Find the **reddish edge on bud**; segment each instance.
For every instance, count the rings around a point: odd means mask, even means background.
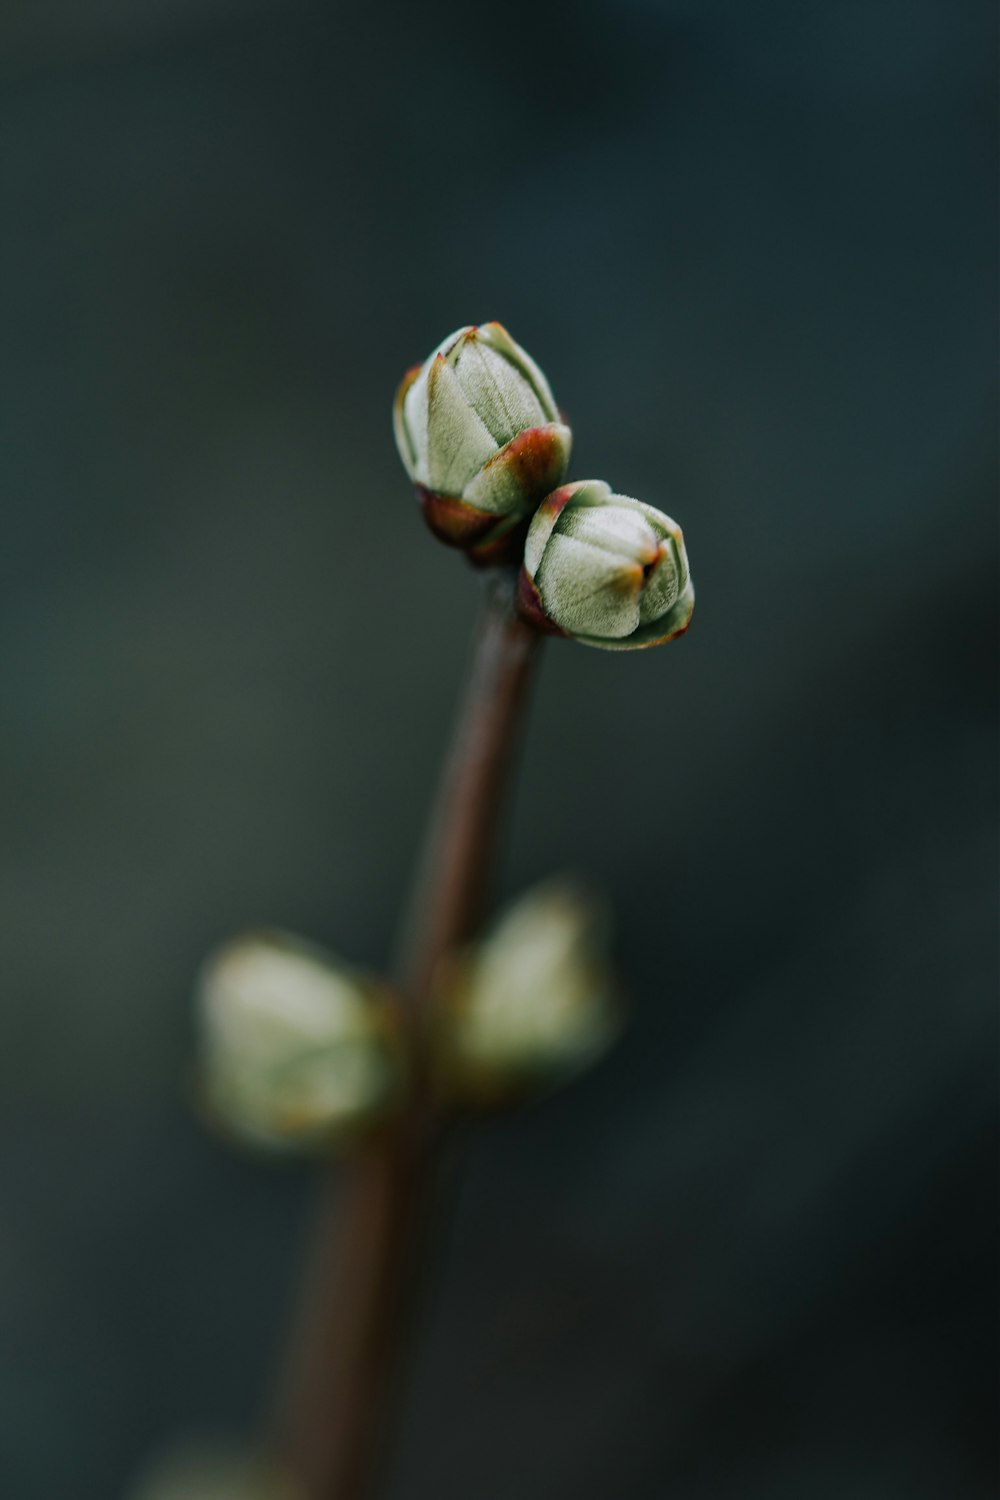
[[[524,541],[529,520],[527,516],[513,525],[501,524],[502,528],[496,535],[488,535],[485,539],[469,548],[467,553],[469,562],[476,567],[486,567],[507,564],[518,564],[523,554]]]
[[[679,638],[688,632],[693,616],[693,600],[691,609],[687,617],[682,625],[676,629],[671,631],[665,635],[649,643],[651,645],[662,644]]]
[[[550,518],[554,522],[561,512],[573,497],[576,492],[581,486],[581,482],[575,481],[561,486],[550,493],[543,499],[538,508],[538,513]]]
[[[565,471],[561,444],[550,424],[523,430],[486,462],[482,471],[486,475],[500,467],[514,475],[519,488],[527,494],[535,494],[546,488],[554,466],[561,472]]]
[[[518,611],[527,622],[540,632],[565,637],[567,632],[553,622],[545,612],[537,588],[523,565],[518,576],[516,600]]]
[[[408,391],[422,371],[423,366],[419,364],[409,368],[404,374],[397,388],[394,400],[394,419],[397,424],[402,423],[404,401]]]
[[[463,548],[472,547],[497,525],[499,518],[494,514],[482,511],[462,500],[437,493],[417,484],[418,497],[425,520],[436,537],[447,545]]]

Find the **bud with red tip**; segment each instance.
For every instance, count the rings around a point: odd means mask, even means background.
[[[518,587],[518,605],[523,616],[540,629],[607,650],[629,650],[653,646],[675,638],[687,630],[695,603],[682,530],[670,517],[640,501],[613,493],[603,481],[584,481],[564,485],[545,498],[530,524]]]
[[[465,549],[477,563],[499,561],[516,548],[518,529],[540,502],[565,476],[571,445],[571,431],[563,422],[543,372],[498,322],[462,328],[445,339],[424,363],[407,373],[398,390],[394,407],[395,437],[402,461],[416,486],[427,525],[444,543]]]

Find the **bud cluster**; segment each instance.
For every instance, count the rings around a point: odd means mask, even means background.
[[[229,1136],[271,1151],[324,1154],[382,1124],[401,1107],[413,1078],[422,1089],[426,1063],[447,1106],[489,1103],[548,1086],[578,1071],[603,1051],[617,1031],[618,1005],[603,938],[603,920],[593,900],[565,882],[529,892],[480,943],[446,961],[432,998],[429,1053],[410,1068],[397,998],[381,983],[302,941],[280,933],[249,934],[210,955],[198,980],[199,1094],[205,1114]],[[519,564],[517,603],[522,617],[539,630],[608,650],[644,649],[673,639],[687,630],[695,599],[682,532],[670,516],[597,480],[565,481],[573,438],[541,369],[498,323],[460,328],[405,376],[395,399],[395,440],[431,531],[480,565]]]
[[[462,327],[405,376],[395,398],[394,421],[397,446],[431,530],[444,542],[463,549],[477,565],[522,561],[517,598],[522,615],[537,628],[604,649],[627,650],[662,644],[686,631],[695,601],[682,532],[671,517],[643,502],[613,492],[603,480],[564,483],[573,439],[541,370],[499,323]]]
[[[324,1156],[380,1127],[402,1106],[409,1083],[397,1001],[385,986],[308,943],[283,933],[261,932],[238,937],[209,955],[197,980],[195,998],[198,1032],[197,1084],[202,1113],[226,1138],[273,1155]],[[554,881],[524,895],[482,941],[450,959],[436,978],[430,1026],[432,1072],[443,1103],[460,1109],[547,1089],[578,1072],[605,1050],[618,1030],[617,991],[606,956],[605,916],[595,899],[568,882]]]

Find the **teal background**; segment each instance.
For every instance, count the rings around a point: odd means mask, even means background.
[[[573,470],[664,507],[684,524],[699,600],[690,635],[659,652],[612,656],[556,642],[547,648],[498,895],[567,866],[605,884],[618,916],[618,958],[633,999],[632,1029],[606,1066],[570,1091],[472,1139],[421,1323],[390,1500],[884,1500],[995,1495],[995,790],[996,16],[976,0],[808,4],[691,0],[418,6],[279,0],[7,0],[0,13],[2,598],[3,984],[0,1048],[0,1490],[14,1500],[117,1500],[152,1451],[185,1432],[248,1430],[264,1393],[308,1218],[310,1177],[248,1166],[202,1134],[186,1110],[190,979],[208,946],[242,927],[279,923],[376,967],[388,953],[462,670],[478,596],[475,576],[426,534],[392,446],[388,408],[399,375],[459,323],[500,318],[542,363],[577,433]]]

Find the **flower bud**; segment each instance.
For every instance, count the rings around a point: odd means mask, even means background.
[[[305,1500],[304,1491],[291,1475],[270,1460],[232,1443],[193,1441],[174,1445],[146,1467],[135,1485],[129,1489],[129,1500]]]
[[[445,1088],[462,1096],[487,1100],[560,1081],[580,1070],[606,1050],[618,1030],[618,999],[606,954],[604,914],[593,898],[566,881],[552,881],[529,892],[511,907],[489,937],[456,962],[445,984],[439,1047]]]
[[[608,650],[629,650],[658,645],[687,630],[695,602],[682,531],[670,517],[640,501],[613,493],[603,481],[583,481],[562,486],[544,499],[530,524],[518,587],[520,613],[538,628]]]
[[[282,933],[259,933],[238,938],[208,957],[196,985],[196,1004],[199,1029],[198,1069],[201,1095],[211,1121],[243,1142],[267,1148],[320,1150],[357,1131],[386,1108],[399,1086],[399,1060],[387,999],[374,981],[351,972],[317,949]]]
[[[543,372],[498,322],[461,328],[444,340],[423,364],[409,371],[398,388],[394,408],[395,437],[402,461],[419,494],[424,516],[435,535],[448,544],[466,549],[479,562],[498,561],[512,540],[509,534],[565,476],[571,445],[571,431],[562,421]]]

